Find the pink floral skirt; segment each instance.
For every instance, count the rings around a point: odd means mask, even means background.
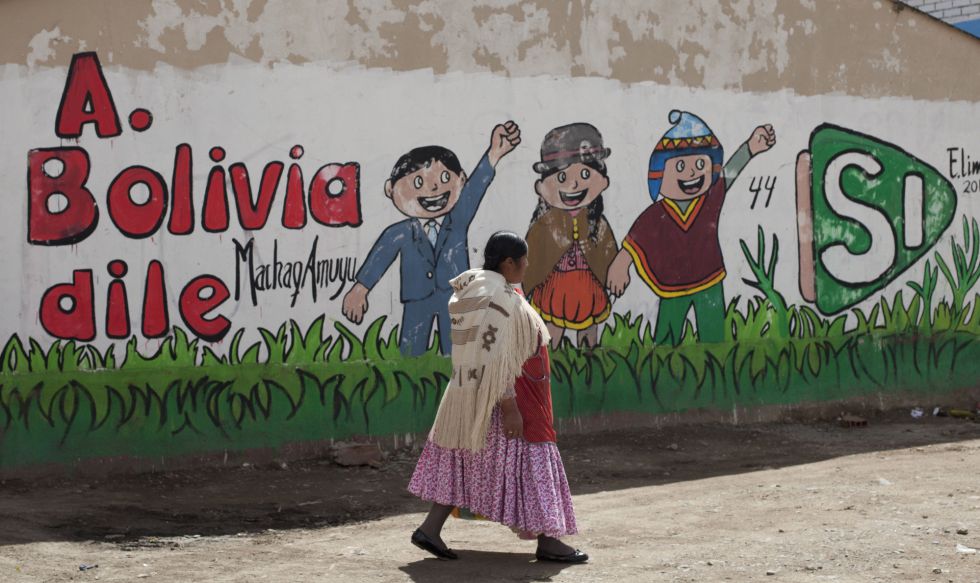
[[[408,487],[411,493],[426,501],[463,508],[514,529],[523,538],[533,538],[540,534],[555,538],[575,534],[577,530],[568,482],[557,446],[553,442],[530,443],[522,439],[508,439],[504,436],[501,411],[497,407],[493,412],[485,449],[477,452],[460,449],[446,449],[430,441],[426,443]]]

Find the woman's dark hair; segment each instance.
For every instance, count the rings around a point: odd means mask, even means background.
[[[513,232],[507,231],[499,231],[491,235],[484,249],[484,269],[491,270],[499,272],[499,267],[502,262],[509,258],[517,260],[527,255],[528,251],[528,246],[525,240],[520,236]]]
[[[590,203],[587,208],[587,215],[589,231],[589,236],[594,242],[597,240],[600,221],[604,212],[604,202],[601,193],[597,198]],[[534,211],[530,222],[533,225],[543,215],[549,210],[550,206],[543,199],[539,199],[538,204]],[[581,162],[585,165],[600,173],[603,177],[608,177],[607,170],[604,162],[600,160],[593,161]],[[541,179],[542,180],[567,168],[566,167],[554,168],[542,174]]]

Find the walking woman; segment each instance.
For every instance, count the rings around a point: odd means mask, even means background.
[[[411,493],[434,504],[424,522],[412,535],[412,543],[441,559],[459,558],[440,538],[442,527],[455,508],[511,527],[522,539],[537,540],[537,560],[576,563],[588,561],[588,556],[558,540],[577,531],[570,491],[555,440],[550,387],[549,337],[546,325],[517,288],[527,270],[527,242],[512,232],[498,232],[491,236],[484,251],[484,268],[468,270],[451,281],[454,291],[448,306],[452,322],[452,373],[432,429],[408,488]]]

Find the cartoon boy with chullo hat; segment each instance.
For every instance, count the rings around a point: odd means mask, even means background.
[[[722,283],[726,273],[718,232],[719,220],[727,191],[751,158],[774,147],[776,139],[772,125],[758,126],[723,167],[723,148],[715,135],[703,120],[688,112],[673,110],[668,117],[673,127],[657,142],[649,162],[648,186],[653,203],[636,219],[609,270],[607,284],[614,296],[621,295],[630,282],[629,270],[631,263],[660,301],[654,337],[656,343],[679,343],[688,313],[693,306],[699,338],[702,342],[720,342],[724,340],[725,302]]]

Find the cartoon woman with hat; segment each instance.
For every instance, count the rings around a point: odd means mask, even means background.
[[[604,285],[609,267],[617,252],[616,240],[604,215],[602,193],[610,186],[604,161],[610,154],[598,130],[588,123],[574,123],[550,130],[541,145],[541,160],[532,167],[541,177],[534,183],[539,202],[533,214],[526,239],[529,247],[529,266],[522,284],[531,304],[539,313],[547,325],[552,338],[552,348],[557,347],[566,330],[576,330],[578,346],[595,346],[598,336],[598,325],[610,316],[610,301]]]

